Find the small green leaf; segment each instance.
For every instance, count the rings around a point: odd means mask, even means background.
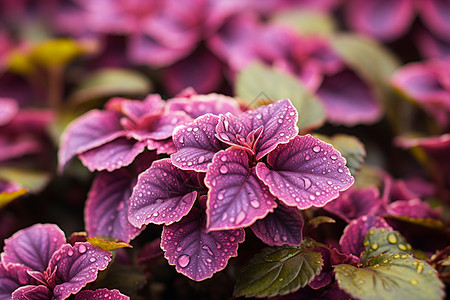
[[[245,296],[248,297],[269,297],[291,293],[305,286],[314,279],[314,277],[320,273],[323,265],[323,260],[320,252],[316,252],[312,251],[315,244],[305,240],[299,247],[290,246],[274,247],[266,248],[254,256],[246,268],[241,275],[236,285],[234,292],[235,297]]]
[[[365,237],[364,242],[365,249],[361,258],[361,261],[364,262],[369,259],[383,253],[400,254],[412,254],[412,248],[410,244],[405,240],[401,234],[396,231],[391,231],[384,228],[372,228]]]
[[[423,261],[418,260],[407,254],[391,254],[385,253],[372,258],[361,268],[346,264],[337,265],[335,268],[335,275],[340,288],[349,293],[352,297],[364,300],[375,300],[382,299],[386,300],[413,299],[418,300],[422,299],[425,300],[444,299],[443,283],[439,279],[436,271],[430,265]]]
[[[276,15],[271,21],[277,24],[285,25],[293,29],[297,32],[303,35],[328,35],[333,33],[336,29],[336,25],[331,15],[326,13],[315,10],[307,10],[304,9],[300,10],[292,10],[284,11]]]
[[[27,193],[29,191],[26,189],[19,189],[19,190],[11,192],[6,192],[0,193],[0,210],[19,197]]]
[[[269,103],[281,99],[289,98],[299,113],[299,118],[298,125],[301,132],[306,132],[319,127],[325,122],[325,111],[321,102],[306,89],[298,78],[266,66],[259,62],[255,62],[241,71],[238,75],[236,82],[235,91],[236,96],[244,100],[248,106],[254,107]]]
[[[132,70],[120,69],[104,69],[94,73],[82,83],[75,93],[71,95],[69,102],[73,105],[78,105],[87,101],[103,97],[133,95],[144,95],[151,91],[151,84],[147,77],[140,73]]]
[[[127,247],[128,248],[132,248],[132,246],[127,243],[119,241],[116,239],[112,239],[104,237],[103,238],[97,237],[86,237],[87,242],[91,243],[92,245],[97,246],[103,249],[104,250],[110,251],[118,249]]]
[[[0,169],[0,178],[8,181],[12,181],[18,183],[22,187],[32,193],[38,193],[47,185],[50,180],[50,174],[40,171],[25,169],[13,168],[5,167]]]
[[[309,225],[313,228],[317,228],[320,224],[327,223],[336,223],[336,222],[333,218],[326,216],[317,216],[319,217],[315,217],[310,220],[309,219],[308,225]]]
[[[366,151],[363,143],[357,138],[353,136],[342,134],[337,134],[331,137],[326,136],[318,134],[314,134],[315,137],[320,139],[325,142],[332,144],[334,148],[336,148],[347,161],[346,165],[350,170],[353,175],[360,171],[364,163],[364,159],[366,156]]]

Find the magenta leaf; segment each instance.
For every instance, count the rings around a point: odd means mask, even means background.
[[[112,173],[104,172],[98,173],[93,183],[86,202],[84,214],[85,218],[86,230],[90,236],[103,236],[118,239],[122,241],[128,242],[139,234],[144,228],[138,228],[132,225],[128,220],[128,211],[130,204],[130,198],[135,181],[125,170],[118,170]]]
[[[17,264],[10,264],[6,267],[0,262],[0,300],[7,300],[11,299],[11,296],[14,291],[22,285],[33,284],[35,283],[34,279],[29,276],[26,271],[27,267]]]
[[[173,134],[173,141],[178,150],[176,153],[172,154],[171,158],[174,165],[184,170],[193,170],[203,172],[207,170],[207,166],[212,160],[215,153],[228,147],[219,140],[215,138],[215,129],[219,119],[217,116],[211,114],[207,114],[196,119],[191,123],[185,126],[181,126],[176,128]]]
[[[160,95],[156,94],[150,94],[143,101],[124,99],[126,98],[111,98],[105,105],[106,110],[114,110],[119,112],[128,117],[132,121],[137,124],[151,116],[157,116],[161,114],[163,110],[166,102],[162,100]]]
[[[28,285],[18,288],[12,295],[11,300],[24,300],[22,299],[30,300],[34,300],[55,299],[59,299],[53,297],[52,292],[47,286],[43,285],[33,286],[35,285]]]
[[[63,170],[68,164],[72,158],[79,154],[113,140],[120,136],[126,135],[126,132],[122,130],[119,119],[121,118],[119,112],[109,111],[92,110],[69,124],[69,125],[61,137],[60,149],[58,155],[60,170]]]
[[[387,223],[383,218],[376,216],[363,216],[359,218],[352,221],[346,226],[342,235],[339,241],[342,251],[347,254],[352,254],[359,257],[365,247],[363,244],[364,239],[366,235],[372,227],[381,228],[385,228],[389,230],[394,230]]]
[[[79,157],[83,163],[91,172],[104,170],[113,171],[122,167],[127,166],[132,163],[135,158],[141,153],[142,153],[147,146],[147,142],[143,141],[130,140],[125,137],[119,137],[119,138],[95,148],[89,150],[80,154]]]
[[[249,168],[249,163],[248,154],[242,149],[231,148],[219,152],[214,156],[213,161],[208,167],[208,171],[205,178],[205,183],[208,188],[207,226],[208,230],[223,230],[232,229],[249,226],[259,219],[263,218],[277,206],[274,196],[270,194],[269,190],[264,184],[256,175],[255,168]]]
[[[132,131],[130,135],[134,138],[138,140],[150,139],[153,140],[163,140],[171,137],[175,128],[179,125],[183,125],[188,123],[192,121],[191,117],[185,113],[181,111],[177,111],[160,115],[156,118],[152,118],[148,120],[148,124],[141,124],[141,128],[136,130]]]
[[[394,201],[388,207],[388,213],[392,215],[399,216],[406,216],[412,218],[420,218],[424,219],[429,218],[439,219],[442,213],[442,209],[435,209],[431,208],[429,204],[417,198],[414,199]]]
[[[236,117],[228,113],[225,115],[221,115],[216,130],[216,137],[226,144],[247,148],[252,154],[256,154],[256,159],[258,160],[274,149],[279,143],[286,143],[291,139],[298,134],[298,127],[296,126],[298,119],[298,114],[296,110],[288,99],[284,99],[275,102],[269,105],[259,107],[254,110],[247,111]],[[260,136],[255,132],[261,127],[263,128]]]
[[[339,152],[330,145],[315,138],[310,135],[304,136],[297,136],[286,144],[281,144],[273,151],[268,155],[267,162],[273,168],[269,169],[263,162],[258,163],[256,167],[256,172],[258,176],[269,188],[271,193],[289,206],[296,206],[303,210],[312,207],[310,206],[322,207],[339,195],[339,191],[343,191],[352,185],[354,180],[345,164],[346,162]]]
[[[100,288],[102,289],[92,290],[85,290],[81,291],[75,296],[75,300],[87,300],[96,299],[115,300],[126,300],[131,298],[127,296],[122,294],[121,294],[119,290],[113,289],[115,290],[109,290],[105,288]]]
[[[265,243],[271,246],[281,246],[285,244],[289,245],[298,246],[302,243],[302,231],[304,222],[300,213],[296,207],[289,207],[279,202],[278,206],[273,213],[269,213],[264,219],[258,220],[250,227],[256,236],[262,240]]]
[[[152,163],[151,167],[139,175],[137,183],[134,188],[130,199],[131,201],[128,218],[131,223],[138,227],[151,223],[158,224],[170,224],[178,221],[189,212],[197,196],[195,189],[199,187],[199,183],[195,172],[181,170],[177,168],[172,164],[170,159],[162,159]]]
[[[96,280],[98,271],[106,269],[111,259],[111,252],[103,250],[86,242],[81,244],[77,242],[74,246],[67,244],[63,245],[58,251],[56,251],[51,259],[46,273],[55,276],[50,281],[54,283],[53,290],[54,297],[57,299],[65,299],[71,294],[75,294],[83,288],[88,283]]]
[[[58,250],[62,245],[66,243],[66,239],[64,233],[56,225],[50,224],[37,224],[19,231],[5,241],[4,251],[1,256],[1,261],[6,268],[10,264],[20,264],[33,271],[45,272],[45,271],[54,252]]]
[[[178,222],[164,227],[161,240],[161,247],[165,252],[164,256],[166,257],[171,265],[175,265],[177,271],[194,280],[199,281],[212,277],[213,274],[225,268],[230,257],[237,256],[237,252],[238,244],[244,241],[245,237],[245,233],[242,228],[233,230],[206,232],[204,216],[199,209],[194,207],[188,215]]]

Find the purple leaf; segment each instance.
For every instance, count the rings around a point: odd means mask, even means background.
[[[450,15],[450,10],[447,1],[443,0],[435,0],[431,1],[425,1],[419,2],[419,11],[422,19],[426,24],[429,29],[437,36],[446,41],[450,41],[450,21],[449,23]]]
[[[90,236],[103,236],[118,239],[122,241],[128,242],[139,234],[144,228],[139,229],[131,224],[128,220],[128,211],[130,203],[130,198],[135,181],[125,170],[118,170],[112,173],[103,172],[98,173],[93,183],[86,202],[84,214],[85,218],[86,230]]]
[[[258,160],[274,149],[279,144],[286,143],[291,139],[298,134],[298,127],[296,126],[298,119],[298,114],[296,110],[288,99],[284,99],[275,102],[269,105],[259,107],[254,110],[247,111],[236,117],[228,113],[220,116],[219,122],[216,128],[216,137],[226,144],[247,148],[251,152],[256,153],[256,159]],[[263,128],[261,136],[255,133],[253,138],[249,135],[254,131],[258,130],[262,126]]]
[[[141,153],[142,153],[147,146],[147,142],[141,141],[130,140],[125,137],[120,137],[116,139],[100,146],[89,150],[80,154],[79,157],[83,163],[91,172],[104,170],[113,171],[122,167],[127,166],[132,163],[135,158]]]
[[[179,222],[173,224],[168,226],[164,226],[161,241],[161,247],[165,252],[164,256],[168,259],[170,265],[176,265],[176,270],[181,273],[194,280],[199,281],[212,277],[213,274],[225,268],[230,257],[237,256],[237,252],[238,244],[244,241],[245,237],[245,233],[243,229],[207,232],[205,224],[204,216],[198,208],[193,208],[190,213]]]
[[[0,126],[6,125],[7,124],[15,117],[19,110],[19,106],[17,101],[13,99],[7,98],[0,98],[0,107],[3,107],[0,111]]]
[[[207,223],[208,230],[221,230],[232,229],[249,226],[259,219],[263,218],[277,206],[275,199],[269,192],[267,187],[256,175],[255,168],[249,168],[249,163],[248,154],[242,149],[231,148],[219,152],[214,156],[213,161],[208,167],[208,171],[205,178],[205,183],[209,190],[208,194]]]
[[[83,288],[88,283],[96,280],[98,271],[106,269],[111,259],[111,252],[103,250],[90,244],[86,242],[84,243],[77,243],[73,246],[66,244],[62,246],[59,250],[55,252],[49,264],[46,274],[53,274],[54,278],[50,281],[56,283],[53,287],[53,294],[56,299],[64,299],[71,294],[75,294]]]
[[[161,114],[164,108],[165,103],[158,94],[150,94],[143,101],[124,99],[126,98],[113,98],[104,105],[107,110],[113,110],[117,111],[121,113],[130,119],[134,124],[138,124],[150,116],[157,116]]]
[[[163,140],[172,137],[173,132],[175,128],[179,125],[183,125],[188,123],[192,121],[192,118],[184,112],[180,111],[174,112],[169,112],[151,120],[149,124],[143,125],[138,129],[131,132],[129,135],[138,140],[150,139],[151,140]]]
[[[14,291],[22,285],[33,284],[35,283],[35,280],[27,274],[26,270],[27,268],[21,265],[17,264],[10,264],[6,267],[0,262],[0,300],[7,300],[11,299],[11,296]]]
[[[196,119],[191,123],[185,126],[181,126],[176,128],[173,134],[173,141],[178,150],[176,153],[172,154],[171,158],[174,165],[184,170],[206,171],[208,165],[212,160],[215,153],[227,147],[227,146],[214,137],[215,129],[219,119],[217,116],[211,114],[207,114]]]
[[[128,218],[133,225],[140,227],[145,224],[153,223],[156,224],[170,224],[178,221],[189,212],[197,196],[195,189],[199,187],[196,173],[191,171],[184,171],[177,168],[172,164],[170,159],[162,159],[152,163],[151,167],[139,175],[137,183],[134,188],[131,197],[131,201]]]
[[[24,300],[22,299],[31,300],[37,300],[56,299],[60,299],[58,298],[54,298],[52,292],[47,286],[43,285],[33,286],[35,285],[29,285],[18,288],[12,295],[11,300]]]
[[[374,215],[379,210],[383,203],[379,196],[379,192],[378,188],[374,186],[372,186],[365,188],[359,188],[353,187],[341,193],[338,198],[324,206],[325,210],[340,217],[347,222],[348,222],[364,215]]]
[[[302,231],[304,222],[300,213],[296,207],[289,207],[279,202],[278,206],[273,213],[269,213],[264,219],[258,220],[250,227],[256,236],[262,240],[265,243],[271,246],[281,246],[285,244],[299,246],[302,241]]]
[[[169,139],[161,140],[148,140],[147,143],[149,145],[146,147],[150,150],[156,150],[157,155],[161,154],[165,154],[169,155],[175,153],[177,150],[173,142],[172,138],[167,138]]]
[[[359,218],[352,221],[346,226],[342,235],[339,241],[342,251],[347,254],[352,254],[359,257],[362,252],[364,248],[363,242],[366,235],[372,227],[381,228],[385,228],[389,230],[394,230],[387,223],[383,218],[376,216],[363,216]]]
[[[413,218],[419,218],[423,219],[430,218],[439,219],[442,213],[442,209],[432,209],[429,204],[417,198],[415,199],[405,200],[401,200],[393,202],[389,205],[387,210],[389,214],[397,216],[407,216]]]
[[[112,111],[107,111],[93,110],[89,112],[70,123],[61,138],[60,149],[58,155],[59,163],[59,167],[62,172],[72,158],[78,154],[102,145],[126,134],[122,129],[119,121],[120,117],[119,113]]]
[[[1,261],[6,268],[10,264],[20,264],[31,270],[35,271],[44,272],[54,252],[58,250],[62,245],[66,243],[66,239],[64,234],[58,226],[51,224],[37,224],[19,231],[9,238],[5,240],[4,252],[1,255]]]
[[[81,291],[75,296],[75,300],[87,300],[96,299],[115,300],[126,300],[131,298],[127,296],[122,294],[121,294],[119,290],[113,289],[115,290],[109,290],[105,288],[100,288],[102,289],[92,290],[85,290]]]
[[[343,191],[352,185],[354,180],[345,164],[346,162],[339,152],[330,145],[319,140],[309,135],[304,136],[297,136],[286,144],[281,144],[273,151],[268,155],[267,162],[273,168],[269,169],[264,163],[258,163],[256,167],[256,172],[258,176],[269,188],[271,193],[289,206],[296,206],[303,210],[312,207],[310,206],[322,207],[339,195],[339,191]]]

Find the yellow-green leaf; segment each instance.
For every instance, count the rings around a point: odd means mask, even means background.
[[[101,248],[104,250],[110,251],[118,249],[127,247],[128,248],[132,248],[132,246],[127,243],[118,241],[119,240],[113,239],[104,238],[96,237],[86,237],[86,240],[93,245]]]
[[[0,210],[19,197],[27,193],[29,191],[26,189],[19,189],[19,190],[11,192],[6,192],[0,193]]]
[[[324,12],[319,11],[315,10],[307,10],[303,9],[301,10],[291,10],[283,11],[273,17],[271,21],[276,24],[279,24],[287,26],[293,29],[297,32],[303,35],[329,35],[336,31],[336,24],[331,15]]]
[[[47,185],[51,178],[49,174],[45,172],[39,171],[34,170],[4,167],[5,168],[0,168],[0,178],[8,181],[12,181],[17,183],[23,188],[28,190],[32,193],[38,193]]]

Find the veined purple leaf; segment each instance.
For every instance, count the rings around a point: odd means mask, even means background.
[[[34,279],[28,275],[26,271],[27,267],[17,264],[10,264],[6,267],[0,262],[0,300],[7,300],[11,299],[11,296],[14,291],[21,286],[29,284],[33,284],[36,283]]]
[[[419,218],[423,219],[430,218],[439,219],[442,213],[442,209],[432,209],[429,204],[417,198],[416,199],[393,201],[388,207],[388,213],[392,215],[399,216],[406,216],[412,218]]]
[[[199,209],[194,207],[188,215],[179,222],[169,225],[164,226],[161,241],[161,248],[165,251],[164,255],[171,265],[175,265],[177,271],[194,280],[199,281],[212,277],[213,274],[225,268],[230,257],[237,256],[237,252],[238,244],[244,241],[245,237],[245,233],[242,228],[234,230],[227,230],[208,232],[205,226],[204,216]]]
[[[184,111],[193,118],[197,118],[204,115],[209,113],[216,115],[223,114],[228,112],[234,115],[237,115],[241,113],[238,102],[234,98],[219,94],[212,93],[205,95],[192,95],[189,97],[176,97],[171,99],[167,101],[168,111]]]
[[[83,163],[91,172],[107,170],[108,171],[113,171],[122,167],[127,166],[132,163],[136,156],[143,152],[147,145],[147,141],[142,141],[130,140],[125,137],[120,137],[116,139],[100,146],[79,154],[79,158]]]
[[[132,192],[128,218],[131,223],[138,227],[151,223],[158,224],[170,224],[178,221],[189,212],[197,196],[195,189],[199,186],[195,172],[181,170],[177,168],[172,164],[170,159],[162,159],[152,163],[151,167],[139,175],[137,183]]]
[[[196,119],[191,123],[185,126],[178,127],[174,130],[173,137],[173,141],[178,150],[178,151],[171,156],[172,162],[175,166],[184,170],[193,170],[201,172],[205,172],[215,153],[228,147],[219,140],[215,138],[215,131],[219,118],[216,116],[211,114],[207,114]]]
[[[281,144],[268,155],[267,162],[273,169],[269,169],[263,162],[258,163],[256,167],[256,172],[258,176],[269,188],[271,193],[277,197],[286,204],[290,206],[296,206],[303,210],[312,207],[310,206],[322,207],[339,195],[339,191],[343,191],[352,185],[354,180],[345,164],[346,162],[339,152],[330,145],[315,138],[310,135],[304,136],[297,136],[286,144]]]
[[[342,235],[339,241],[342,251],[347,254],[352,254],[359,257],[362,252],[364,248],[363,242],[366,235],[372,227],[381,228],[385,228],[389,230],[394,230],[387,223],[383,218],[376,216],[363,216],[359,218],[352,221],[346,226]]]
[[[29,285],[18,288],[12,295],[11,300],[21,300],[25,299],[30,300],[56,299],[60,299],[58,298],[54,298],[52,292],[47,286],[43,285],[37,285],[39,286],[32,285]]]
[[[213,161],[208,167],[208,171],[205,178],[205,184],[209,188],[207,210],[207,226],[208,230],[223,230],[232,229],[249,226],[259,219],[263,218],[276,207],[275,197],[271,195],[267,187],[256,175],[255,168],[249,168],[249,160],[247,152],[241,149],[231,148],[219,152],[214,156]]]
[[[165,154],[169,155],[175,153],[177,150],[173,142],[172,138],[167,138],[169,139],[161,140],[148,140],[147,143],[147,148],[150,150],[156,150],[157,155],[161,154]]]
[[[0,126],[2,126],[8,124],[14,117],[18,112],[19,110],[19,106],[17,101],[13,99],[9,98],[0,98],[0,107],[3,107],[0,111]]]
[[[216,137],[226,144],[233,145],[240,147],[245,146],[256,153],[256,159],[258,160],[274,149],[279,144],[286,143],[291,139],[298,134],[298,129],[297,125],[298,118],[298,114],[296,110],[288,99],[284,99],[275,102],[269,105],[259,107],[253,110],[247,111],[236,117],[228,113],[221,116],[216,128]],[[249,148],[248,141],[249,134],[253,131],[263,126],[263,131],[259,139],[255,138],[253,144]]]
[[[141,101],[137,100],[131,100],[123,98],[116,97],[111,99],[104,105],[107,110],[114,110],[120,112],[131,120],[136,124],[140,124],[140,121],[150,116],[155,116],[161,114],[164,107],[165,103],[158,94],[149,94],[145,99]]]
[[[75,300],[87,300],[96,299],[115,300],[126,300],[131,298],[127,296],[122,294],[121,294],[119,290],[113,289],[115,290],[109,290],[105,288],[100,288],[102,289],[92,290],[85,290],[81,291],[75,296]]]
[[[61,137],[60,149],[58,154],[59,164],[59,169],[62,171],[74,156],[81,153],[104,144],[126,134],[126,132],[122,130],[120,123],[120,115],[118,112],[108,111],[93,110],[89,112],[70,123]]]
[[[180,111],[163,114],[153,120],[148,124],[143,124],[137,129],[131,132],[130,136],[138,140],[150,139],[153,140],[163,140],[172,137],[173,132],[175,128],[179,125],[183,125],[188,123],[192,121],[191,117],[185,113]]]
[[[281,246],[285,244],[289,245],[298,246],[302,243],[302,231],[304,223],[301,215],[296,207],[290,207],[278,202],[278,206],[273,213],[269,213],[264,219],[258,220],[250,227],[254,234],[265,243],[271,246]]]
[[[104,172],[98,173],[91,187],[85,207],[84,213],[86,230],[90,236],[103,236],[118,239],[122,241],[128,242],[139,234],[144,228],[138,228],[132,225],[128,220],[128,211],[130,204],[130,198],[135,181],[125,170],[118,170],[112,173]]]
[[[58,250],[62,245],[66,243],[66,239],[64,234],[58,226],[51,224],[37,224],[19,231],[9,238],[5,240],[4,252],[1,255],[1,261],[6,268],[10,264],[20,264],[31,270],[36,271],[43,272],[45,271],[54,252]]]
[[[63,245],[59,250],[55,252],[51,259],[46,274],[54,274],[54,279],[49,281],[54,282],[53,291],[53,295],[55,299],[65,299],[71,294],[75,294],[83,288],[88,283],[96,280],[98,271],[106,269],[111,259],[111,252],[102,249],[94,246],[87,242],[83,243],[77,243],[73,246],[69,244]]]

